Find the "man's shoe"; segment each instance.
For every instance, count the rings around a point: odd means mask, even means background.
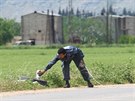
[[[89,88],[93,88],[95,86],[90,82],[88,82],[88,86]]]
[[[65,84],[64,88],[70,88],[70,84]]]

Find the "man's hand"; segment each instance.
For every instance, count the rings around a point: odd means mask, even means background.
[[[40,70],[36,73],[40,76],[42,76],[45,72],[45,70]]]

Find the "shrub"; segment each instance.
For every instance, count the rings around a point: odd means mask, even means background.
[[[133,64],[132,59],[128,59],[130,60],[125,64],[119,65],[112,64],[114,65],[105,65],[101,63],[95,63],[93,64],[93,68],[92,70],[94,75],[97,80],[98,81],[102,83],[102,84],[107,83],[112,83],[121,84],[126,82],[130,83],[134,83],[135,81],[135,68]]]
[[[46,77],[50,86],[57,87],[62,87],[63,85],[63,79],[59,71],[52,71],[48,73]]]
[[[122,35],[121,37],[120,35],[119,43],[124,44],[131,44],[135,43],[135,36],[127,35]]]

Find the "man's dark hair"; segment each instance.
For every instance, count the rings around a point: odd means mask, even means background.
[[[66,52],[67,51],[63,48],[59,48],[58,52],[56,53],[60,54],[62,53],[65,54]]]

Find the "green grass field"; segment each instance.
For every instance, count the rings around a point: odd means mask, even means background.
[[[41,89],[46,88],[48,87],[43,87],[37,84],[34,84],[29,81],[23,82],[19,82],[17,81],[19,77],[24,76],[28,76],[32,78],[35,77],[35,73],[37,69],[42,69],[47,65],[49,61],[53,59],[53,58],[56,54],[57,50],[57,48],[53,49],[39,48],[26,48],[28,49],[22,48],[10,48],[6,49],[1,47],[0,52],[0,85],[1,91],[25,90],[30,89]],[[84,59],[87,67],[92,73],[96,80],[102,84],[112,84],[131,83],[135,83],[135,47],[95,47],[91,48],[81,48],[85,55]],[[61,68],[61,63],[60,61],[52,67],[42,78],[48,81],[49,87],[62,87],[64,83]],[[83,81],[83,80],[79,72],[75,66],[73,62],[71,64],[71,86],[82,86],[87,84]],[[97,84],[93,79],[92,81],[95,85]]]

